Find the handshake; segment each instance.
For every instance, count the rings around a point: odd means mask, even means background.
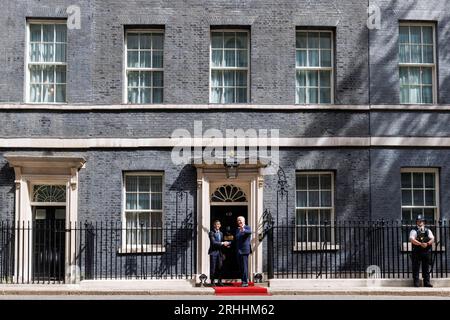
[[[221,243],[223,246],[228,247],[230,246],[231,242],[227,241],[225,241]]]

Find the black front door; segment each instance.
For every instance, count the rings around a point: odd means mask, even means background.
[[[248,206],[211,206],[211,223],[210,230],[212,230],[212,225],[215,220],[219,220],[221,223],[221,230],[224,235],[224,240],[234,240],[235,233],[237,228],[236,220],[238,216],[242,216],[247,220]],[[236,249],[233,244],[230,248],[224,248],[225,259],[224,261],[222,274],[224,279],[239,279],[242,277],[239,273],[236,257]]]
[[[65,217],[66,211],[64,207],[34,207],[33,214],[34,221],[33,240],[34,245],[33,260],[33,279],[36,281],[44,281],[49,280],[60,281],[64,279],[65,265]]]

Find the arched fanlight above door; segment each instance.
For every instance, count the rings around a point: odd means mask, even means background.
[[[63,185],[34,185],[33,194],[33,202],[44,202],[48,203],[59,202],[66,202],[66,187]]]
[[[211,196],[211,202],[247,202],[247,198],[245,192],[239,187],[231,184],[227,184],[221,186],[217,188]]]

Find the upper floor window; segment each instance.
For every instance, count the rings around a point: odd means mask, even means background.
[[[67,49],[67,32],[66,21],[55,21],[51,22],[43,21],[28,21],[27,43],[27,77],[26,101],[34,103],[62,103],[66,102],[66,95]]]
[[[151,31],[147,30],[130,30],[126,32],[125,50],[126,54],[126,81],[127,103],[139,104],[154,103],[163,103],[163,90],[164,86],[163,81],[163,44],[164,33],[160,30],[155,30]]]
[[[297,242],[302,243],[321,243],[325,241],[329,243],[333,240],[330,226],[331,226],[334,220],[334,176],[332,172],[303,172],[297,174],[296,181],[296,226]]]
[[[434,25],[430,24],[411,24],[401,23],[399,29],[399,66],[400,88],[400,103],[405,104],[432,104],[435,100],[435,77],[436,69],[435,54]]]
[[[332,31],[302,31],[298,30],[296,34],[296,104],[333,104],[333,35]]]
[[[228,30],[216,30],[211,32],[210,90],[210,103],[247,103],[249,100],[249,92],[248,88],[249,78],[249,32],[245,30],[234,31]]]
[[[163,175],[160,173],[127,173],[125,176],[124,190],[125,194],[124,220],[126,225],[126,245],[132,247],[141,246],[145,248],[151,245],[155,245],[159,246],[163,244]]]

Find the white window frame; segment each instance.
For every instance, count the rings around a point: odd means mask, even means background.
[[[122,207],[121,222],[122,228],[122,245],[120,249],[119,248],[119,253],[123,254],[132,253],[160,253],[165,252],[165,241],[164,228],[165,224],[164,209],[165,187],[164,189],[165,181],[165,177],[164,172],[123,172],[122,191]],[[162,206],[161,210],[152,210],[154,209],[142,210],[137,209],[135,210],[130,210],[126,209],[126,176],[158,176],[162,178],[162,197],[161,195]],[[161,228],[153,228],[156,229],[162,229],[162,240],[161,244],[148,244],[144,245],[140,244],[127,244],[127,226],[126,213],[128,212],[148,212],[151,216],[151,213],[156,212],[161,213],[161,221],[162,225]],[[149,236],[151,240],[151,232],[152,228],[150,227]]]
[[[331,207],[297,207],[297,193],[300,189],[299,190],[296,182],[295,186],[295,240],[294,251],[299,251],[338,250],[340,246],[335,244],[334,224],[335,218],[335,172],[331,171],[298,171],[295,175],[296,178],[301,175],[312,175],[316,174],[321,175],[328,174],[326,175],[331,175]],[[325,241],[307,241],[305,242],[301,241],[297,241],[297,227],[321,227],[321,225],[302,225],[297,223],[297,209],[308,210],[330,210],[330,221],[329,228],[330,226],[331,237],[330,241],[326,243],[326,246],[324,246]],[[320,196],[320,190],[323,189],[319,189],[319,198]]]
[[[123,65],[123,104],[136,105],[147,104],[145,103],[136,103],[128,102],[128,71],[158,71],[162,72],[163,76],[163,88],[162,86],[163,94],[162,103],[164,103],[165,97],[165,92],[164,69],[165,61],[164,57],[165,49],[165,29],[153,29],[155,28],[147,29],[136,29],[130,28],[125,30],[124,42]],[[143,68],[140,67],[136,68],[132,67],[128,67],[128,57],[127,38],[129,33],[161,33],[163,36],[163,50],[162,48],[163,55],[162,68],[155,68],[151,67]],[[149,104],[161,104],[159,103],[153,103],[153,92],[152,93],[152,102]],[[152,84],[152,91],[153,91],[153,82]]]
[[[25,102],[31,104],[67,104],[68,82],[67,84],[68,69],[67,56],[68,58],[68,38],[66,43],[66,62],[31,62],[29,57],[30,51],[30,25],[34,24],[38,24],[42,25],[47,24],[63,24],[67,26],[67,20],[63,19],[48,20],[40,19],[27,19],[26,23],[25,42],[25,62],[24,71],[25,77],[24,92]],[[41,65],[62,66],[66,66],[66,94],[64,102],[32,102],[30,99],[30,65]]]
[[[298,105],[315,105],[315,103],[297,103],[297,87],[296,83],[297,81],[296,77],[297,71],[303,70],[306,71],[312,71],[316,70],[321,71],[330,71],[330,82],[331,88],[330,103],[317,103],[317,105],[334,105],[335,94],[334,71],[334,62],[335,58],[334,47],[334,30],[306,29],[296,29],[295,37],[295,41],[296,41],[298,33],[307,32],[307,33],[311,32],[330,33],[331,35],[331,67],[313,67],[297,66],[296,59],[296,53],[295,56],[295,62],[294,60],[295,67],[294,80],[295,88],[294,103]],[[320,101],[320,85],[318,88],[318,98]],[[319,63],[321,60],[321,50],[319,50]],[[295,44],[295,53],[300,50]],[[307,54],[308,63],[309,61],[309,55]],[[307,48],[307,52],[310,50]],[[317,81],[320,81],[319,77]],[[320,38],[319,41],[320,44]],[[308,90],[305,91],[308,92]]]
[[[416,208],[435,209],[435,219],[437,222],[440,218],[440,206],[439,187],[440,183],[439,178],[439,168],[422,168],[418,167],[410,168],[405,167],[400,169],[400,199],[401,199],[400,203],[401,207],[400,212],[401,221],[403,221],[403,217],[402,213],[403,209],[412,209]],[[401,185],[401,173],[434,173],[435,177],[435,206],[403,206],[402,201],[402,191],[403,189]],[[402,251],[412,251],[412,245],[409,240],[402,243]],[[436,243],[434,241],[433,246],[433,250],[442,249],[436,247]],[[413,227],[412,225],[402,224],[402,227]],[[439,237],[439,235],[435,233],[435,238]]]
[[[220,29],[211,29],[209,35],[210,35],[209,44],[210,49],[209,52],[209,104],[250,104],[250,72],[251,68],[250,53],[250,46],[251,42],[250,35],[250,30],[246,29],[229,29],[224,28]],[[238,32],[247,33],[247,67],[212,67],[212,33],[216,32]],[[247,102],[244,103],[238,102],[229,103],[215,102],[212,101],[212,70],[233,71],[247,71]],[[233,49],[236,50],[236,48]]]
[[[399,99],[400,103],[407,105],[414,105],[418,104],[429,105],[433,105],[437,103],[437,74],[436,70],[437,62],[436,34],[436,24],[429,22],[428,23],[424,22],[420,23],[416,22],[409,22],[405,21],[399,23],[398,30],[398,37],[397,47],[399,51],[400,39],[400,27],[432,27],[433,41],[433,63],[402,63],[398,62],[399,86]],[[432,67],[432,103],[410,103],[403,103],[400,101],[401,97],[400,74],[400,67]],[[396,58],[399,59],[399,54]],[[422,53],[422,59],[423,57],[423,51]],[[421,89],[422,87],[421,83],[420,85]],[[421,91],[421,97],[422,95],[422,89]]]

